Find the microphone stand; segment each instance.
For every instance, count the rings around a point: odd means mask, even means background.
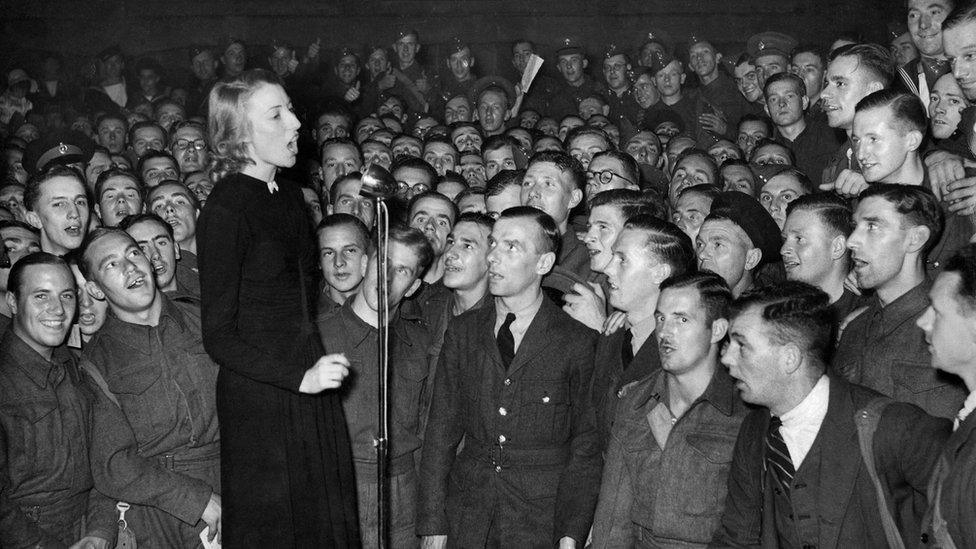
[[[396,182],[390,173],[381,166],[373,164],[363,173],[360,194],[375,200],[375,213],[377,237],[378,360],[379,367],[378,400],[378,431],[375,443],[377,463],[377,539],[379,549],[388,549],[390,545],[389,531],[390,511],[389,436],[390,402],[389,389],[390,383],[389,360],[389,327],[388,274],[389,214],[385,201],[396,193]]]

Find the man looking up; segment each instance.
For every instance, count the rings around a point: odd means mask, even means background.
[[[96,440],[91,459],[100,465],[92,469],[100,492],[133,505],[125,516],[139,544],[159,543],[171,547],[199,544],[201,531],[209,528],[210,539],[218,535],[221,510],[219,491],[219,434],[215,390],[218,368],[203,348],[198,306],[170,301],[157,287],[151,264],[134,239],[122,230],[101,228],[91,232],[80,250],[79,269],[87,281],[86,290],[96,299],[108,301],[110,315],[84,348],[84,365],[99,381],[99,394],[118,405],[96,416],[96,432],[106,433]],[[113,459],[118,454],[131,456],[131,452],[139,455],[128,463]]]
[[[41,249],[46,252],[61,256],[79,247],[87,233],[90,213],[87,190],[83,179],[79,172],[67,167],[57,166],[29,179],[24,191],[24,202],[27,222],[41,231]]]
[[[839,342],[833,362],[836,371],[850,381],[865,385],[897,400],[915,404],[933,416],[951,418],[957,413],[967,395],[958,378],[947,377],[930,368],[931,354],[924,342],[924,335],[914,322],[928,306],[927,295],[931,285],[925,271],[925,257],[937,240],[943,225],[942,213],[932,193],[919,186],[874,184],[862,193],[854,213],[855,227],[847,242],[853,263],[853,269],[859,289],[874,291],[866,310],[848,323]]]
[[[449,198],[437,192],[429,191],[417,195],[412,198],[409,205],[408,224],[422,233],[428,240],[432,247],[433,258],[428,269],[420,274],[424,282],[428,284],[434,284],[442,279],[445,267],[443,260],[443,256],[447,246],[448,237],[459,214],[457,207]]]
[[[579,161],[564,153],[548,151],[537,153],[531,157],[523,180],[520,198],[521,204],[536,208],[546,213],[553,219],[561,236],[557,264],[575,273],[582,278],[587,278],[589,259],[586,249],[569,224],[570,211],[582,201],[585,177],[583,168]]]
[[[390,273],[388,300],[391,339],[390,360],[392,405],[390,418],[389,465],[391,487],[395,487],[390,494],[391,547],[417,547],[414,524],[417,478],[413,452],[420,448],[423,434],[420,430],[420,399],[428,369],[427,356],[429,337],[420,319],[406,318],[400,310],[401,301],[419,289],[422,274],[428,267],[433,257],[428,241],[415,229],[394,225],[391,229],[387,253]],[[379,373],[377,341],[378,311],[383,304],[378,294],[377,263],[378,245],[371,241],[363,282],[344,305],[319,314],[317,322],[323,344],[331,351],[342,353],[350,362],[354,381],[342,387],[342,397],[356,471],[360,524],[364,547],[378,547],[376,532],[377,481],[375,441],[378,435],[376,410]]]
[[[458,316],[448,327],[434,383],[433,402],[423,450],[417,531],[427,547],[468,546],[524,547],[537,546],[581,547],[586,541],[598,492],[601,457],[589,399],[595,333],[567,316],[542,292],[542,279],[555,265],[560,236],[556,225],[548,215],[533,208],[522,207],[506,210],[492,228],[489,256],[489,291],[496,297],[493,304]],[[463,478],[463,486],[449,479]]]

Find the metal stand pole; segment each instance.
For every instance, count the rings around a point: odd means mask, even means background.
[[[379,336],[378,355],[379,372],[378,395],[378,437],[376,442],[377,464],[378,523],[377,527],[378,543],[380,549],[388,549],[389,545],[389,526],[390,510],[389,487],[389,385],[389,321],[388,276],[387,263],[389,216],[382,198],[376,198],[377,240],[378,244],[377,259],[378,332]]]

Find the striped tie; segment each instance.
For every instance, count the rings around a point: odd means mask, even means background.
[[[769,467],[784,488],[787,496],[789,496],[790,488],[795,471],[787,446],[780,432],[780,427],[782,424],[781,418],[771,415],[769,429],[766,439],[767,450],[766,455],[766,460]]]

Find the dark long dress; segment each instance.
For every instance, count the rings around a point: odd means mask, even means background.
[[[224,547],[342,547],[359,545],[355,484],[348,434],[340,400],[334,390],[308,396],[297,392],[304,373],[324,351],[313,324],[315,243],[299,187],[286,181],[278,182],[280,189],[271,194],[265,182],[242,174],[230,174],[216,185],[199,219],[197,237],[202,295],[204,348],[221,367],[217,383],[217,404],[221,430],[223,541]]]

